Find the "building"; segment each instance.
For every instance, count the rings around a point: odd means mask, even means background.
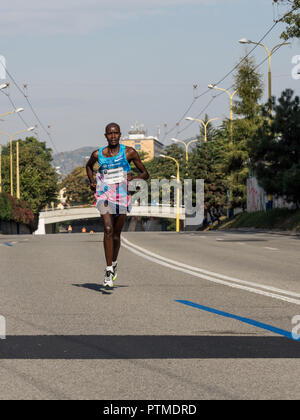
[[[147,136],[147,133],[143,125],[136,123],[131,128],[128,133],[128,137],[122,138],[121,143],[127,146],[132,147],[139,153],[143,152],[147,154],[146,155],[145,161],[151,161],[154,157],[158,157],[160,153],[163,153],[163,148],[164,148],[163,144],[159,141],[157,137]]]

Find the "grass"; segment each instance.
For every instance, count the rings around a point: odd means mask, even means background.
[[[214,228],[220,230],[225,229],[248,228],[268,229],[273,230],[278,230],[298,232],[300,233],[300,210],[274,209],[267,212],[263,211],[256,212],[252,213],[242,213],[236,216],[231,219],[227,219],[218,226]]]

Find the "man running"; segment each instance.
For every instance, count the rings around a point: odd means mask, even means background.
[[[93,152],[86,166],[87,175],[89,179],[91,190],[96,192],[95,196],[97,200],[96,206],[100,213],[104,224],[104,248],[107,266],[105,271],[104,284],[105,288],[109,289],[113,288],[113,282],[116,278],[117,274],[117,259],[120,247],[120,236],[126,218],[126,214],[130,209],[130,195],[128,189],[128,182],[134,179],[148,179],[149,175],[138,154],[134,148],[120,144],[121,133],[119,125],[114,122],[106,126],[105,135],[109,145]],[[135,176],[131,176],[131,163],[132,161],[141,174]],[[93,166],[98,160],[99,168],[95,182],[93,174]]]

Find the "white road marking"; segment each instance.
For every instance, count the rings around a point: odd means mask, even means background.
[[[263,247],[266,249],[270,250],[279,251],[279,249],[277,248],[267,247]]]
[[[300,305],[300,300],[274,293],[270,293],[270,291],[286,295],[300,298],[300,294],[295,292],[280,289],[265,285],[254,283],[212,272],[184,264],[180,262],[166,258],[151,252],[130,242],[122,236],[122,246],[135,254],[140,256],[146,259],[166,267],[179,271],[216,283],[244,290],[295,304]],[[265,289],[265,291],[259,289]]]

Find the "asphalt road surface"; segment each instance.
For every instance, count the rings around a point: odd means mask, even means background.
[[[101,287],[105,266],[102,234],[69,234],[38,236],[0,236],[0,313],[6,320],[6,339],[0,339],[0,399],[112,399],[129,400],[274,399],[298,399],[300,395],[299,374],[300,343],[291,332],[300,334],[300,237],[249,233],[124,233],[119,259],[118,277],[114,291],[106,291]]]

